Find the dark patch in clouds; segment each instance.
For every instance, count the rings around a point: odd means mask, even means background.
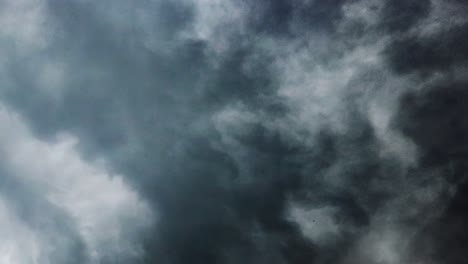
[[[254,2],[246,1],[247,8],[249,9],[249,23],[255,33],[263,33],[284,36],[296,36],[308,31],[333,31],[335,25],[340,19],[342,14],[341,9],[346,0],[333,0],[325,2],[297,0],[290,1],[284,0],[278,0],[270,1],[256,1]]]
[[[386,1],[383,7],[382,22],[382,26],[386,29],[391,32],[402,32],[406,31],[410,29],[419,21],[427,16],[431,9],[431,0],[415,1],[412,0],[408,1],[399,0],[397,1]]]
[[[276,264],[295,263],[407,263],[430,259],[443,263],[459,263],[465,254],[462,247],[445,247],[467,238],[460,219],[464,219],[467,124],[463,119],[468,110],[464,103],[468,96],[463,68],[468,58],[466,46],[467,24],[448,25],[446,29],[423,34],[421,29],[434,13],[434,1],[384,1],[381,5],[368,1],[179,1],[48,1],[44,3],[45,45],[39,48],[16,46],[14,37],[0,39],[8,54],[0,69],[5,80],[0,89],[1,104],[19,115],[36,137],[49,144],[59,140],[62,132],[76,137],[78,151],[85,162],[103,161],[108,171],[122,176],[124,184],[136,192],[154,214],[153,225],[142,232],[124,232],[123,240],[130,234],[140,250],[124,263],[271,263]],[[100,249],[105,257],[91,262],[92,254],[72,216],[48,203],[46,196],[29,190],[28,182],[16,183],[16,178],[5,173],[0,184],[0,191],[22,209],[14,214],[29,216],[35,203],[43,199],[51,220],[43,232],[52,239],[63,236],[70,241],[59,254],[50,256],[50,263],[62,263],[62,255],[83,263],[119,263],[113,252]],[[33,227],[42,220],[31,214],[26,224]],[[132,228],[123,220],[124,230]],[[225,19],[230,27],[223,28]]]
[[[466,173],[467,169],[468,145],[468,124],[464,117],[468,110],[466,104],[468,88],[466,80],[460,81],[449,79],[442,80],[425,88],[425,90],[408,94],[403,97],[401,102],[400,123],[402,131],[414,140],[418,145],[421,155],[421,166],[441,170],[441,174],[437,176],[445,178],[454,185],[455,194],[441,214],[420,231],[414,241],[415,249],[427,255],[429,259],[435,260],[441,263],[462,263],[467,260],[463,253],[466,248],[468,236],[464,224],[468,219],[468,215],[466,210],[468,197]]]
[[[468,50],[463,40],[468,37],[468,25],[464,24],[455,26],[449,29],[426,36],[417,36],[411,35],[404,38],[396,40],[388,49],[387,53],[392,66],[398,73],[410,73],[416,71],[425,74],[431,73],[435,71],[444,71],[452,67],[463,66],[466,62],[468,58]]]
[[[468,132],[468,124],[461,113],[466,113],[468,109],[465,103],[468,98],[467,82],[456,82],[449,80],[443,80],[432,87],[428,87],[424,91],[411,93],[402,98],[401,115],[400,123],[402,130],[418,144],[423,154],[427,155],[426,159],[430,160],[437,163],[455,161],[458,157],[462,158],[467,154],[468,139],[466,136]],[[426,131],[431,131],[431,133],[423,133]]]

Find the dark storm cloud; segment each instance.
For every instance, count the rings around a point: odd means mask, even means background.
[[[418,72],[424,74],[447,70],[453,67],[461,66],[465,64],[468,58],[468,50],[463,40],[467,38],[468,30],[468,26],[465,24],[455,26],[447,30],[426,36],[417,36],[411,35],[397,40],[390,46],[386,52],[390,63],[393,69],[400,73],[405,73]]]
[[[386,1],[383,7],[381,24],[382,22],[382,27],[391,32],[405,31],[409,29],[422,19],[427,16],[431,9],[431,0],[415,1],[409,0],[411,1]]]
[[[434,162],[446,162],[455,161],[457,156],[463,157],[466,153],[467,140],[466,135],[468,131],[468,124],[461,113],[468,111],[467,107],[465,103],[468,97],[467,83],[450,80],[443,80],[439,83],[427,88],[424,91],[411,93],[406,95],[402,98],[402,102],[399,125],[402,126],[402,130],[418,144],[428,159]],[[424,131],[431,131],[431,133],[424,133]]]
[[[466,211],[467,187],[466,180],[467,158],[467,140],[468,124],[464,117],[467,111],[466,104],[468,88],[466,80],[460,80],[449,74],[440,80],[426,86],[422,91],[409,93],[402,97],[398,121],[401,130],[417,144],[421,153],[421,166],[427,168],[441,171],[437,176],[443,178],[455,186],[455,194],[448,204],[446,208],[436,220],[432,221],[420,232],[413,242],[416,250],[423,252],[428,258],[443,263],[460,263],[467,260],[464,253],[468,236],[463,224],[468,218]]]
[[[323,2],[317,1],[311,1],[295,0],[291,1],[283,0],[275,0],[273,1],[256,1],[254,2],[246,1],[249,11],[249,17],[252,28],[255,32],[270,34],[277,34],[283,36],[302,34],[305,31],[328,31],[333,30],[335,25],[341,17],[341,7],[347,0],[335,0]]]
[[[264,172],[267,179],[256,188],[251,186],[236,190],[236,167],[226,154],[214,149],[211,145],[216,134],[209,120],[205,120],[210,113],[229,101],[243,101],[255,108],[260,96],[271,96],[269,81],[260,70],[250,76],[241,69],[250,51],[233,52],[220,59],[222,65],[216,71],[208,64],[203,43],[167,41],[174,47],[165,46],[154,51],[146,49],[141,43],[132,43],[139,34],[131,29],[110,27],[104,16],[112,12],[105,7],[75,2],[49,2],[53,22],[58,23],[62,35],[55,39],[46,54],[37,54],[38,64],[51,58],[64,59],[73,69],[66,81],[66,86],[57,102],[34,88],[35,72],[16,56],[10,68],[16,86],[4,91],[5,100],[28,118],[33,128],[41,137],[50,138],[58,131],[65,130],[78,136],[86,159],[103,156],[111,162],[113,169],[125,173],[128,181],[142,192],[143,197],[150,200],[160,215],[158,227],[148,239],[146,257],[148,261],[176,263],[215,263],[231,250],[248,250],[251,259],[268,262],[272,258],[282,261],[304,258],[308,253],[309,244],[291,224],[281,218],[286,190],[271,172],[270,163],[276,163],[277,149],[282,143],[273,142],[273,149],[264,149],[265,160],[251,169]],[[157,33],[158,37],[172,37],[181,16],[174,16],[182,6],[174,6],[170,3],[163,3],[159,15],[154,24],[164,23],[161,29],[169,32]],[[250,236],[258,220],[260,232],[274,238],[265,238],[265,254],[252,250],[257,242]],[[200,121],[204,135],[191,129]],[[293,245],[283,245],[282,239],[290,240]],[[202,87],[200,83],[208,78],[208,86]],[[222,186],[223,180],[233,186]],[[267,256],[277,254],[279,258]],[[243,206],[250,203],[252,208]],[[157,27],[148,30],[161,30]]]
[[[450,16],[438,17],[442,29],[423,35],[419,35],[415,32],[394,41],[388,45],[385,53],[393,70],[400,74],[409,74],[416,73],[422,85],[418,90],[409,92],[402,96],[396,122],[401,130],[418,145],[421,158],[421,167],[441,171],[437,176],[451,182],[455,187],[455,194],[438,218],[429,222],[425,228],[419,232],[413,242],[415,250],[421,252],[427,259],[440,263],[461,263],[467,260],[464,253],[468,236],[462,223],[467,221],[466,207],[467,191],[466,185],[467,123],[464,118],[468,110],[465,103],[467,99],[466,63],[468,62],[468,51],[464,42],[468,33],[468,25],[465,19],[460,21],[460,12],[466,9],[466,3],[459,1],[439,2],[439,6],[450,10]]]
[[[158,217],[156,225],[137,240],[144,251],[140,263],[375,263],[395,263],[394,258],[402,262],[413,255],[394,248],[389,249],[392,256],[373,250],[373,237],[383,233],[400,234],[407,228],[413,232],[432,204],[403,193],[421,190],[439,202],[435,177],[450,178],[442,172],[453,161],[458,174],[462,174],[466,128],[461,116],[468,110],[463,106],[465,83],[447,80],[422,91],[397,87],[402,98],[379,114],[373,113],[371,106],[386,101],[385,87],[399,85],[399,73],[448,71],[465,63],[466,48],[459,41],[465,38],[466,24],[459,25],[442,32],[421,36],[412,31],[434,12],[430,1],[386,1],[380,7],[371,1],[231,1],[210,4],[228,9],[228,14],[238,12],[237,31],[216,29],[219,18],[206,22],[196,9],[213,8],[206,1],[46,1],[48,32],[45,47],[30,51],[14,45],[7,39],[1,44],[8,49],[8,62],[3,65],[6,82],[0,93],[2,102],[21,114],[37,137],[53,143],[60,131],[70,133],[79,140],[78,149],[85,160],[104,159],[110,170],[124,176],[126,182],[136,189]],[[327,220],[336,229],[327,239],[305,232],[304,223],[290,217],[291,206],[302,208],[332,208]],[[382,55],[391,72],[381,64],[376,70],[363,65],[373,52],[358,54],[359,47],[381,37],[389,37]],[[384,143],[388,139],[396,145],[395,137],[403,142],[403,151],[414,142],[421,154],[421,164],[408,166],[411,154],[389,155]],[[38,81],[47,65],[60,62],[65,72],[56,89],[48,90]],[[77,243],[65,248],[63,255],[79,255],[78,262],[86,264],[86,252],[71,226],[65,230],[53,229],[45,233],[62,233]],[[194,37],[199,22],[201,31],[214,32],[230,41],[219,50],[209,39]],[[298,78],[303,86],[297,94],[285,92],[285,77]],[[442,216],[452,220],[460,212],[457,195],[454,203]],[[430,246],[438,245],[430,225],[442,225],[436,220],[420,233],[431,238]],[[309,125],[303,124],[297,116],[314,104]],[[304,58],[314,62],[304,69],[289,70]],[[360,34],[350,34],[346,29],[355,30],[354,17],[361,19]],[[52,214],[57,226],[66,225],[65,216]],[[320,80],[311,84],[297,76],[310,74]],[[390,128],[381,125],[389,111]],[[23,190],[20,196],[29,199],[35,195]],[[452,253],[441,247],[441,256]],[[397,219],[391,225],[381,219]],[[317,93],[299,93],[308,90],[318,89]],[[2,182],[0,186],[7,191],[8,183]],[[425,253],[414,258],[428,257]]]

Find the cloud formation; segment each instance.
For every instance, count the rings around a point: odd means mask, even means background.
[[[93,1],[83,0],[7,0],[0,2],[0,45],[5,55],[0,60],[0,154],[0,225],[8,228],[0,231],[0,260],[7,263],[207,263],[341,263],[339,264],[464,263],[467,234],[464,228],[466,204],[465,162],[468,126],[464,119],[467,76],[465,72],[468,52],[463,42],[468,31],[464,12],[468,7],[463,1],[286,0],[260,1],[226,0]]]

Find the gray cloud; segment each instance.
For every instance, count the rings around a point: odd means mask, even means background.
[[[79,263],[415,263],[426,261],[451,264],[464,258],[461,247],[445,248],[444,244],[456,243],[438,229],[467,236],[457,224],[450,228],[443,222],[456,223],[466,218],[463,212],[465,123],[463,119],[466,77],[464,73],[466,50],[461,42],[467,31],[463,15],[456,11],[467,7],[462,1],[305,1],[222,1],[218,0],[136,1],[52,1],[2,1],[0,44],[6,55],[0,62],[0,103],[13,114],[15,122],[2,117],[7,127],[14,124],[9,135],[17,145],[2,141],[4,174],[1,181],[0,220],[23,232],[9,252],[26,243],[33,250],[28,236],[36,235],[38,243],[52,245],[39,247],[40,263],[60,263],[71,257]],[[17,165],[14,154],[32,165],[28,171]],[[54,188],[69,188],[71,194],[57,192]],[[25,258],[16,262],[35,263]],[[46,174],[53,175],[48,183]]]

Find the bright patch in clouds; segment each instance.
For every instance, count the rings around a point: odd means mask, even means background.
[[[123,180],[120,175],[111,175],[100,165],[87,163],[81,159],[75,148],[77,139],[69,135],[62,135],[53,143],[44,142],[34,137],[22,122],[18,115],[4,109],[0,111],[0,147],[3,160],[2,164],[11,176],[8,180],[20,186],[29,186],[18,191],[7,192],[0,197],[0,233],[2,238],[0,242],[0,262],[6,264],[53,263],[57,260],[51,258],[54,247],[63,248],[61,244],[46,244],[41,235],[41,225],[32,225],[17,215],[21,210],[15,201],[23,196],[40,194],[41,203],[46,209],[35,208],[27,211],[34,211],[35,218],[43,219],[46,223],[54,222],[47,208],[55,208],[71,220],[90,256],[86,256],[90,263],[98,263],[101,259],[111,256],[124,256],[128,258],[138,258],[141,253],[140,246],[132,242],[132,236],[150,226],[152,218],[149,208]],[[66,239],[67,234],[58,235]],[[60,242],[56,238],[52,242]]]

